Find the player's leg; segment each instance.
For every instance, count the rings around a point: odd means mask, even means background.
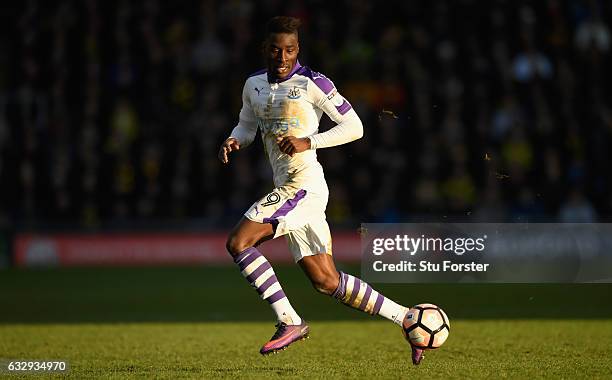
[[[243,217],[231,232],[227,240],[226,247],[243,275],[263,299],[267,300],[276,314],[278,321],[290,325],[301,324],[301,319],[290,304],[275,274],[271,265],[256,247],[261,242],[271,239],[274,235],[274,229],[272,224],[255,222]]]
[[[325,199],[321,200],[313,196],[308,223],[301,227],[294,229],[287,234],[287,239],[290,251],[317,291],[334,297],[346,305],[366,312],[373,315],[380,315],[401,326],[403,320],[408,309],[383,296],[365,282],[349,274],[337,272],[331,253],[332,249],[332,242],[331,233],[324,214],[325,206]]]
[[[375,290],[367,283],[354,276],[336,270],[332,255],[323,253],[305,257],[300,260],[299,264],[317,291],[332,296],[341,302],[353,308],[363,311],[372,315],[379,315],[392,321],[401,326],[408,309],[405,307],[396,303]]]
[[[408,308],[398,304],[374,290],[370,285],[356,277],[336,270],[332,255],[324,253],[304,257],[297,262],[310,280],[315,289],[321,293],[330,295],[346,305],[373,315],[379,315],[388,319],[402,327],[402,323],[406,315]],[[411,346],[413,364],[418,365],[423,358],[423,350]]]
[[[242,273],[261,296],[269,302],[278,319],[277,330],[270,340],[261,348],[260,353],[265,354],[272,353],[285,348],[294,342],[307,337],[309,330],[307,325],[294,310],[284,292],[270,264],[256,247],[260,242],[286,234],[288,229],[285,219],[300,203],[306,195],[305,190],[281,187],[275,189],[257,202],[254,203],[231,233],[227,242],[227,248]]]

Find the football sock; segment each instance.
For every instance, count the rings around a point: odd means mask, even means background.
[[[353,308],[361,310],[372,315],[379,315],[392,321],[401,326],[404,318],[409,308],[400,305],[385,297],[372,288],[369,284],[351,275],[340,272],[339,285],[332,295],[341,302]]]
[[[234,257],[234,261],[238,266],[242,274],[263,299],[268,301],[277,316],[278,322],[284,322],[289,325],[301,324],[301,319],[291,305],[278,281],[271,265],[267,260],[254,246],[245,250],[238,255]]]

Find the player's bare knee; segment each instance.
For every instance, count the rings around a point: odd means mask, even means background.
[[[238,235],[231,234],[228,238],[226,242],[226,248],[230,255],[235,256],[239,255],[241,252],[254,245],[251,243],[250,245],[248,241],[237,236]]]

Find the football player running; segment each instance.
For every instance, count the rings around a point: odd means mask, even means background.
[[[226,246],[242,274],[264,300],[270,304],[277,317],[277,331],[261,349],[260,354],[269,354],[286,348],[291,344],[308,336],[309,327],[292,306],[282,288],[270,264],[256,247],[266,240],[285,236],[291,254],[318,292],[331,296],[349,306],[373,315],[379,315],[401,326],[408,309],[383,296],[365,282],[349,274],[337,271],[332,257],[332,240],[325,214],[329,194],[322,167],[317,160],[316,150],[341,145],[361,138],[363,134],[362,122],[350,103],[341,96],[330,79],[299,63],[299,19],[279,15],[268,22],[264,50],[266,68],[249,76],[244,85],[238,124],[221,146],[218,155],[222,163],[228,164],[230,153],[247,147],[254,139],[259,128],[265,151],[273,170],[275,188],[250,207],[229,235]],[[336,125],[327,131],[318,133],[319,121],[324,112]],[[413,364],[418,364],[422,358],[423,350],[412,347]]]

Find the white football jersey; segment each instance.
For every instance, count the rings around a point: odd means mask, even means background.
[[[258,128],[261,132],[264,147],[273,170],[275,187],[289,185],[326,196],[328,192],[322,168],[316,157],[316,148],[332,146],[352,141],[362,136],[363,132],[361,122],[349,102],[338,93],[333,83],[326,77],[297,62],[291,73],[284,79],[270,81],[265,70],[254,73],[246,80],[242,96],[243,104],[239,118],[239,122],[230,137],[236,138],[245,147],[253,141]],[[290,136],[311,138],[311,149],[297,154],[292,157],[281,152],[277,144],[277,137]],[[318,134],[319,122],[323,111],[338,125],[325,133]]]

